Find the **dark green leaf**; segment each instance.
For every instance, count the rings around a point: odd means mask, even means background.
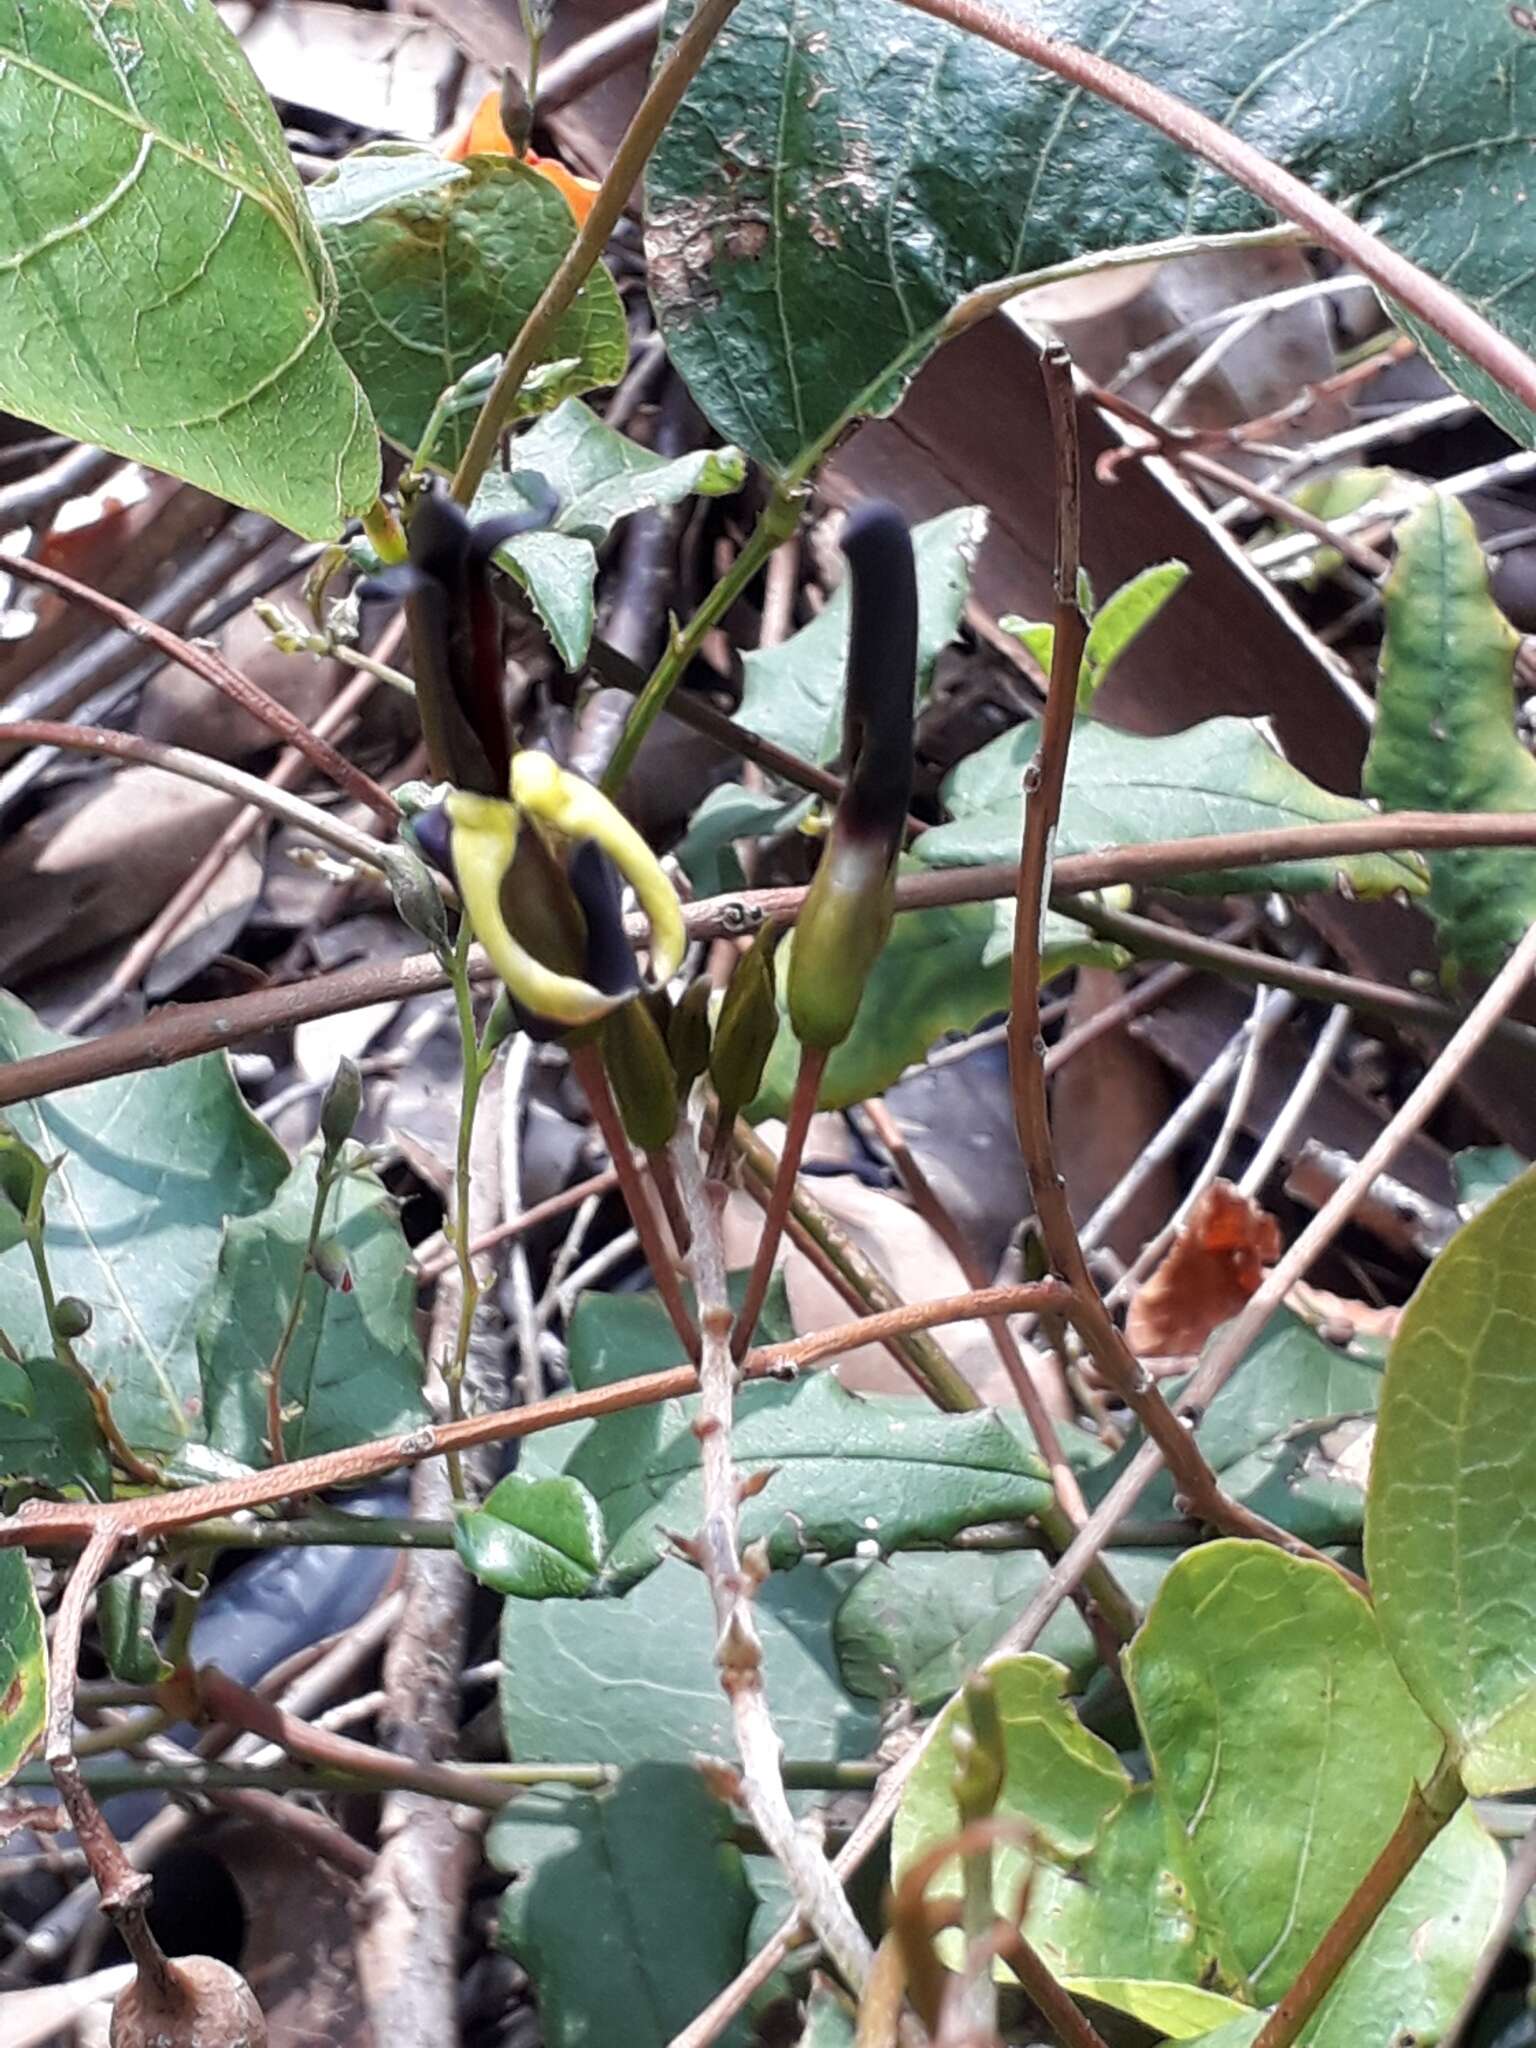
[[[787,1566],[809,1551],[840,1559],[867,1545],[888,1550],[947,1540],[968,1526],[1030,1516],[1050,1498],[1042,1466],[996,1412],[959,1416],[930,1413],[905,1400],[877,1401],[849,1394],[828,1371],[816,1371],[790,1388],[768,1383],[744,1387],[737,1398],[732,1450],[742,1476],[767,1475],[765,1484],[741,1505],[741,1540],[764,1543],[775,1566]],[[689,1399],[602,1419],[570,1457],[565,1470],[588,1488],[601,1507],[608,1538],[604,1580],[623,1587],[653,1568],[667,1552],[670,1532],[692,1535],[703,1518],[701,1447],[694,1429],[697,1401]]]
[[[336,274],[340,298],[335,323],[336,342],[371,400],[386,437],[413,450],[441,393],[517,335],[575,236],[576,226],[567,201],[546,178],[512,158],[477,156],[460,166],[462,176],[441,182],[430,152],[416,189],[378,197],[382,179],[403,182],[410,165],[392,148],[383,165],[368,151],[349,158],[310,192],[310,203]],[[575,392],[618,381],[628,358],[627,328],[616,288],[599,265],[547,339],[546,360],[568,360],[574,365],[549,388],[547,379],[524,396],[524,404],[542,409]],[[455,411],[445,422],[431,460],[451,468],[465,447],[474,419]],[[361,211],[364,195],[374,201],[371,211]]]
[[[817,618],[774,649],[748,652],[743,658],[743,692],[737,718],[747,729],[816,764],[827,765],[836,759],[841,746],[848,631],[848,587],[846,579]],[[949,512],[912,529],[919,588],[918,697],[926,693],[936,658],[957,634],[969,588],[971,571],[985,535],[987,514],[973,505]]]
[[[1075,728],[1055,852],[1058,857],[1116,845],[1359,819],[1372,815],[1366,804],[1320,789],[1274,751],[1251,720],[1218,717],[1176,734],[1148,738],[1082,719]],[[930,867],[970,866],[1017,858],[1022,822],[1022,774],[1036,747],[1037,724],[1013,728],[966,759],[950,776],[943,792],[954,821],[922,835],[913,850]],[[1333,888],[1341,875],[1361,898],[1424,889],[1422,865],[1414,855],[1372,854],[1316,859],[1197,875],[1163,884],[1203,895],[1278,889],[1298,893]]]
[[[729,1817],[691,1767],[651,1764],[629,1770],[613,1790],[599,1794],[540,1791],[523,1795],[495,1822],[489,1841],[491,1861],[512,1876],[502,1910],[501,1941],[528,1970],[537,1996],[542,2040],[558,2048],[663,2048],[733,1977],[742,1964],[753,1903],[739,1853],[729,1842]],[[730,2048],[744,2048],[750,2034],[740,2019],[718,2036]]]
[[[953,1694],[993,1648],[1009,1624],[1043,1586],[1051,1568],[1041,1551],[1023,1549],[997,1552],[915,1552],[898,1554],[867,1569],[837,1612],[835,1637],[840,1670],[850,1692],[884,1702],[906,1698],[920,1711],[932,1710]],[[1065,1603],[1038,1638],[1038,1652],[1065,1665],[1074,1686],[1085,1684],[1098,1664],[1099,1651],[1075,1606]],[[1178,1553],[1148,1549],[1109,1551],[1105,1561],[1139,1605],[1150,1599]]]
[[[575,1598],[586,1592],[595,1581],[604,1545],[603,1519],[598,1505],[578,1481],[561,1477],[530,1479],[513,1472],[496,1485],[480,1507],[462,1514],[454,1525],[455,1547],[468,1569],[491,1590],[528,1599]]]
[[[283,1152],[243,1103],[223,1055],[208,1055],[167,1069],[104,1080],[17,1106],[9,1113],[17,1132],[47,1157],[63,1156],[45,1197],[45,1244],[54,1290],[78,1296],[94,1310],[93,1327],[74,1347],[83,1365],[108,1395],[115,1420],[132,1447],[159,1458],[205,1440],[206,1417],[195,1343],[196,1326],[213,1284],[218,1247],[226,1218],[245,1216],[271,1199],[287,1167]],[[18,1246],[0,1257],[0,1323],[18,1349],[35,1357],[53,1348],[26,1249]],[[48,1030],[12,997],[0,996],[0,1060],[22,1059],[71,1042]]]
[[[1211,1404],[1198,1428],[1198,1441],[1227,1494],[1317,1544],[1358,1540],[1362,1526],[1369,1427],[1357,1419],[1375,1414],[1383,1379],[1378,1367],[1343,1355],[1289,1310],[1278,1312]],[[1092,1500],[1100,1499],[1141,1446],[1135,1434],[1120,1455],[1084,1475],[1084,1489]],[[1165,1472],[1156,1476],[1143,1496],[1140,1511],[1151,1517],[1176,1514],[1173,1485]]]
[[[1485,1795],[1536,1785],[1536,1686],[1528,1650],[1536,1620],[1536,1560],[1528,1508],[1536,1482],[1536,1437],[1530,1426],[1530,1374],[1536,1307],[1531,1275],[1531,1248],[1536,1227],[1536,1175],[1526,1174],[1473,1218],[1434,1263],[1404,1315],[1389,1357],[1367,1508],[1366,1555],[1384,1637],[1409,1686],[1451,1744],[1469,1791]]]
[[[666,1561],[623,1598],[564,1602],[508,1600],[503,1608],[501,1710],[508,1755],[530,1762],[582,1760],[626,1766],[649,1760],[691,1764],[698,1756],[734,1756],[731,1714],[715,1665],[716,1629],[708,1587],[697,1569],[676,1559]],[[787,1755],[814,1761],[864,1756],[878,1737],[873,1708],[848,1696],[838,1679],[831,1641],[834,1611],[849,1582],[850,1567],[803,1564],[791,1572],[770,1574],[753,1608],[763,1641],[767,1698]]]
[[[757,840],[787,831],[809,812],[813,799],[804,795],[783,796],[767,790],[749,789],[737,783],[725,783],[710,791],[695,811],[685,837],[677,849],[677,857],[700,894],[720,893],[743,884],[742,870],[730,850],[737,840]]]
[[[173,1666],[160,1654],[154,1637],[158,1590],[144,1572],[130,1567],[104,1582],[98,1592],[97,1619],[102,1649],[113,1677],[126,1684],[143,1686],[156,1685],[171,1674]]]
[[[896,917],[889,940],[870,974],[853,1030],[829,1058],[819,1097],[822,1108],[840,1108],[883,1092],[948,1032],[967,1032],[987,1017],[1005,1010],[1009,1001],[1012,900],[1003,905],[976,903],[907,912]],[[1051,913],[1047,920],[1042,982],[1077,964],[1120,965],[1125,955],[1072,920]],[[753,1119],[786,1115],[799,1065],[799,1045],[784,1014],[759,1095],[748,1112]],[[792,931],[779,952],[780,1007],[795,939]],[[1000,911],[1007,936],[999,946]]]
[[[1388,809],[1515,811],[1536,809],[1536,765],[1514,733],[1514,666],[1520,638],[1493,601],[1486,564],[1471,516],[1458,499],[1437,495],[1398,529],[1396,562],[1384,592],[1385,623],[1377,717],[1364,774],[1364,788]],[[1536,849],[1470,848],[1432,856],[1428,908],[1435,921],[1448,982],[1465,973],[1492,973],[1536,917]]]
[[[968,293],[1105,252],[1272,225],[1264,205],[1124,113],[987,43],[883,0],[742,0],[663,137],[646,179],[651,290],[670,354],[716,427],[781,473],[801,467],[852,413],[888,410]],[[1528,144],[1520,109],[1536,75],[1536,42],[1507,5],[1458,9],[1451,36],[1442,0],[1400,0],[1340,10],[1327,0],[1256,9],[1249,0],[1214,0],[1191,35],[1187,12],[1162,7],[1127,13],[1119,0],[1056,0],[1048,28],[1189,101],[1368,220],[1389,243],[1453,284],[1522,346],[1536,338],[1536,302],[1522,201]],[[1436,357],[1521,440],[1533,436],[1530,417],[1442,346]],[[690,14],[689,0],[671,0],[673,30]],[[977,392],[976,405],[1006,404],[1005,394]]]
[[[47,1655],[44,1628],[25,1552],[15,1547],[0,1551],[0,1786],[10,1780],[44,1732],[47,1697]]]
[[[303,1307],[284,1362],[281,1385],[284,1455],[290,1459],[313,1455],[414,1426],[428,1418],[421,1391],[423,1363],[414,1317],[415,1288],[408,1266],[408,1252],[392,1202],[372,1173],[355,1166],[337,1179],[326,1202],[320,1235],[343,1253],[351,1285],[342,1290],[312,1270],[303,1279]],[[315,1199],[316,1154],[312,1149],[301,1158],[267,1208],[229,1223],[219,1252],[216,1284],[196,1334],[205,1391],[208,1441],[221,1452],[252,1466],[269,1462],[266,1376],[284,1330],[300,1277]]]
[[[32,1383],[25,1369],[20,1363],[0,1354],[0,1407],[20,1416],[29,1416],[35,1408],[35,1395]]]
[[[30,1405],[24,1410],[9,1405],[0,1415],[0,1477],[30,1482],[50,1490],[78,1490],[91,1498],[109,1499],[113,1491],[112,1464],[84,1385],[51,1357],[35,1357],[26,1362],[24,1370],[30,1389]]]
[[[141,0],[133,8],[0,0],[0,73],[4,79],[5,176],[0,181],[0,403],[23,416],[169,472],[271,516],[310,538],[332,538],[378,494],[380,458],[369,408],[330,336],[335,287],[273,108],[210,0]]]
[[[655,454],[605,425],[584,405],[572,397],[547,418],[534,423],[514,444],[511,474],[494,467],[481,484],[472,509],[476,519],[522,510],[526,503],[515,478],[519,470],[543,476],[560,500],[553,530],[513,537],[496,557],[526,589],[568,669],[582,666],[592,634],[596,551],[619,521],[643,509],[674,505],[690,495],[721,496],[735,492],[745,479],[745,457],[733,447],[697,451],[671,460]]]

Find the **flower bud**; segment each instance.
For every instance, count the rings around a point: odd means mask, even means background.
[[[722,1002],[709,1059],[709,1072],[720,1106],[720,1123],[729,1124],[756,1096],[777,1035],[779,1019],[774,958],[783,929],[769,920],[760,927],[749,950],[739,958]]]
[[[424,939],[434,952],[442,957],[451,950],[453,942],[447,911],[437,882],[419,854],[406,838],[386,851],[382,865],[397,912],[408,928]]]
[[[353,1290],[354,1278],[346,1250],[336,1238],[328,1237],[317,1241],[312,1256],[313,1268],[325,1286],[335,1292],[349,1295]]]
[[[847,1037],[856,1017],[866,980],[887,939],[894,908],[895,873],[911,794],[918,615],[915,565],[909,532],[902,516],[890,505],[870,502],[849,519],[841,545],[851,567],[850,636],[844,711],[845,787],[792,942],[786,990],[790,1021],[803,1046],[829,1051]]]
[[[710,1010],[713,992],[708,976],[700,975],[689,985],[673,1008],[666,1030],[668,1048],[676,1074],[679,1099],[684,1101],[708,1066],[711,1043]]]
[[[319,1121],[319,1128],[327,1160],[333,1160],[352,1133],[361,1110],[363,1098],[362,1081],[359,1069],[349,1057],[341,1056],[334,1074],[322,1097]]]
[[[62,1296],[54,1305],[53,1326],[56,1335],[68,1342],[83,1338],[93,1326],[94,1314],[89,1304],[75,1296]]]
[[[646,1153],[664,1149],[676,1129],[678,1113],[677,1079],[662,1036],[644,1001],[632,998],[604,1018],[599,1034],[599,1047],[626,1134],[635,1146]]]

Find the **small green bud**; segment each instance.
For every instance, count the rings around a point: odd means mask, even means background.
[[[323,1094],[319,1120],[319,1127],[327,1160],[333,1160],[353,1131],[362,1108],[363,1098],[362,1078],[357,1066],[350,1058],[343,1056]]]
[[[67,1342],[84,1337],[92,1327],[94,1316],[89,1304],[75,1296],[64,1296],[57,1301],[54,1308],[53,1323],[55,1333]]]
[[[774,961],[783,929],[769,920],[760,927],[749,950],[738,960],[722,1002],[708,1063],[710,1078],[719,1101],[722,1125],[732,1121],[756,1096],[777,1035],[779,1018]]]
[[[667,1045],[676,1074],[679,1099],[684,1101],[709,1064],[711,1041],[710,1010],[714,991],[706,975],[700,975],[689,985],[673,1008],[667,1027]]]
[[[507,65],[502,70],[498,109],[501,126],[516,155],[521,157],[526,150],[533,125],[533,112],[523,80],[513,66]]]
[[[451,952],[453,941],[446,907],[436,881],[423,860],[412,848],[402,842],[387,851],[384,860],[384,872],[397,911],[403,922],[441,956]]]
[[[651,1013],[642,1002],[630,1000],[604,1017],[598,1032],[599,1046],[627,1136],[642,1152],[663,1150],[676,1129],[678,1112],[676,1076],[664,1042]]]
[[[295,616],[284,608],[259,598],[252,601],[252,611],[267,631],[272,644],[277,651],[287,654],[309,653],[318,656],[331,652],[329,640],[324,636],[307,630]]]
[[[403,820],[409,822],[424,812],[438,807],[444,803],[450,791],[450,784],[435,783],[419,778],[398,785],[391,793],[400,810]]]
[[[40,1206],[48,1170],[40,1156],[7,1125],[0,1123],[0,1210],[12,1213],[0,1220],[0,1250],[20,1241],[36,1207]]]
[[[336,1238],[323,1238],[316,1243],[312,1257],[314,1270],[326,1286],[336,1293],[349,1294],[353,1291],[354,1279],[346,1251]]]

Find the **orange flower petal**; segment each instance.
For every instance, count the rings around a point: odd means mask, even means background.
[[[485,94],[467,125],[447,146],[443,153],[451,161],[462,161],[474,154],[514,155],[500,118],[500,91],[493,90]],[[600,187],[596,182],[574,174],[556,159],[543,157],[529,149],[522,161],[562,192],[579,226],[587,220]]]

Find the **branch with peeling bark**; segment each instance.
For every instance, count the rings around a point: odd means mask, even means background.
[[[705,1181],[693,1133],[686,1129],[673,1141],[671,1156],[691,1235],[690,1259],[700,1314],[699,1412],[695,1427],[701,1448],[705,1517],[693,1552],[708,1582],[716,1619],[716,1665],[730,1707],[740,1761],[740,1800],[786,1875],[807,1924],[814,1929],[833,1965],[855,1992],[864,1988],[873,1962],[873,1951],[820,1847],[797,1824],[789,1808],[782,1775],[783,1747],[770,1714],[762,1673],[762,1645],[752,1608],[753,1594],[767,1566],[755,1571],[740,1551],[738,1524],[741,1482],[731,1451],[737,1368],[730,1349],[734,1315],[729,1301],[721,1216],[725,1188]]]

